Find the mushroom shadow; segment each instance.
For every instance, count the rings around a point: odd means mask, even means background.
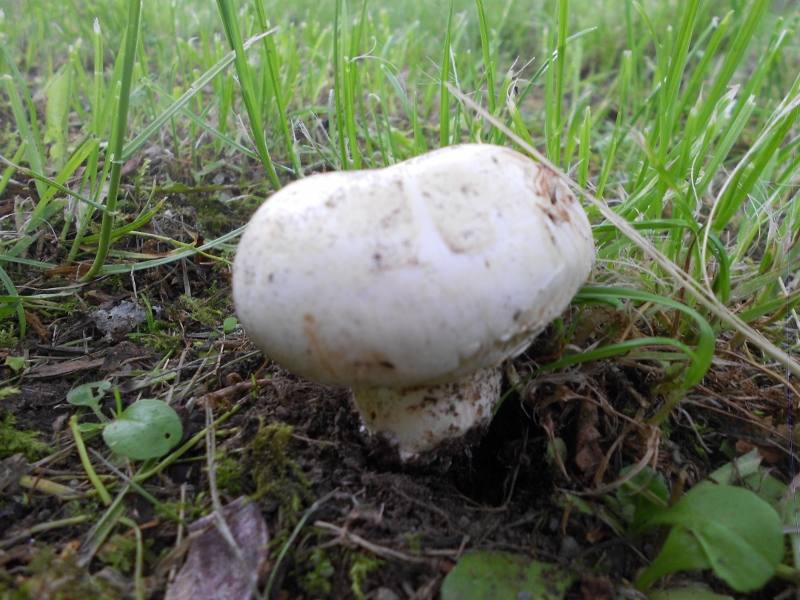
[[[550,487],[536,484],[548,476],[543,444],[532,439],[539,438],[538,427],[520,405],[518,396],[514,394],[505,400],[493,418],[486,434],[478,445],[472,448],[469,455],[455,461],[450,470],[451,481],[460,492],[475,502],[488,507],[502,506],[509,492],[516,496],[523,490],[529,494],[532,488],[548,493]],[[516,479],[512,485],[516,469]]]

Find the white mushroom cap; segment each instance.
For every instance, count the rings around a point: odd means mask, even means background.
[[[537,334],[566,308],[591,271],[594,255],[591,227],[579,202],[551,171],[513,150],[490,145],[464,145],[445,148],[381,170],[327,173],[297,180],[272,196],[254,215],[241,240],[234,265],[233,292],[238,316],[253,342],[269,356],[289,370],[317,382],[350,387],[359,390],[420,388],[452,383],[522,352]],[[365,416],[371,430],[385,432],[398,443],[401,454],[411,456],[436,444],[412,443],[398,439],[391,416],[374,424]],[[478,419],[485,423],[491,416],[490,409]],[[470,427],[457,426],[456,436]],[[370,407],[358,406],[363,417]]]

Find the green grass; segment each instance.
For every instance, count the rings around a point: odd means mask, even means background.
[[[171,264],[196,252],[191,244],[159,237],[176,248],[171,256],[154,259],[113,249],[139,231],[161,208],[151,176],[136,176],[139,197],[122,202],[120,187],[125,162],[154,148],[185,166],[185,186],[206,184],[223,168],[235,171],[246,193],[264,197],[289,182],[322,170],[380,168],[440,146],[476,141],[536,148],[577,185],[594,225],[598,260],[592,283],[579,299],[585,305],[634,306],[629,323],[653,334],[638,340],[611,340],[585,354],[569,354],[549,368],[621,354],[678,366],[665,404],[648,417],[658,427],[711,365],[717,341],[735,349],[747,339],[770,370],[800,375],[800,365],[788,356],[800,347],[796,333],[800,287],[786,284],[800,270],[800,204],[794,200],[800,181],[798,122],[800,99],[798,13],[791,3],[778,13],[768,0],[637,2],[570,0],[535,1],[489,0],[294,2],[288,9],[273,0],[145,3],[139,18],[138,3],[119,0],[96,5],[28,0],[7,8],[0,24],[0,156],[0,197],[9,197],[12,181],[32,177],[36,193],[2,221],[0,248],[1,312],[25,337],[26,309],[51,308],[60,290],[19,291],[21,271],[73,266],[83,281]],[[232,253],[240,229],[204,242],[202,251]],[[44,261],[35,251],[38,239],[53,234],[59,251]],[[610,298],[606,288],[625,288]]]

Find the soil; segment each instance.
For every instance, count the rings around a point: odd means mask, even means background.
[[[268,559],[262,564],[260,585],[271,585],[271,598],[369,598],[377,600],[436,598],[443,579],[465,552],[502,550],[569,567],[578,574],[566,597],[592,599],[634,596],[630,583],[654,555],[658,532],[630,537],[610,526],[608,501],[622,468],[644,461],[658,468],[671,487],[689,487],[729,460],[736,443],[764,448],[778,473],[789,473],[788,434],[777,426],[786,422],[784,389],[757,369],[741,365],[717,367],[684,401],[662,431],[643,423],[663,401],[665,373],[654,362],[611,359],[545,375],[509,394],[487,431],[416,466],[399,465],[381,442],[364,435],[348,390],[320,386],[299,379],[258,354],[239,329],[223,333],[221,322],[231,314],[228,270],[198,254],[196,258],[79,287],[62,272],[47,279],[23,267],[7,266],[20,291],[71,287],[68,310],[31,306],[26,337],[0,354],[0,358],[25,356],[24,368],[3,367],[3,379],[20,392],[2,399],[0,417],[14,416],[16,431],[31,431],[48,449],[24,448],[26,471],[33,477],[57,481],[84,494],[70,501],[12,483],[0,495],[0,598],[134,597],[135,553],[131,526],[120,523],[88,564],[79,565],[83,545],[106,508],[93,495],[67,422],[77,409],[65,401],[67,393],[79,384],[106,379],[117,385],[123,406],[141,398],[166,398],[182,418],[185,441],[204,429],[207,405],[214,417],[235,411],[216,431],[216,491],[210,484],[203,441],[143,485],[154,498],[174,508],[182,506],[188,523],[212,511],[214,490],[224,506],[245,495],[255,499],[270,536]],[[146,549],[143,575],[148,598],[161,598],[186,554],[177,526],[141,494],[126,494],[124,515],[140,527]],[[149,227],[192,243],[198,231],[208,233],[196,210],[173,200],[169,211],[156,217]],[[100,329],[96,313],[146,296],[156,322]],[[507,377],[515,380],[563,353],[550,330],[508,368]],[[577,335],[588,347],[596,330],[608,331],[621,316],[599,309],[582,313]],[[86,444],[130,476],[137,467],[111,455],[99,436]],[[777,579],[751,598],[787,597],[794,588]],[[696,579],[726,594],[726,587],[708,574],[672,575],[672,584]],[[123,483],[105,464],[91,460],[115,494]],[[39,531],[36,526],[82,515],[86,520]],[[137,251],[159,253],[172,248],[147,240]],[[116,400],[108,393],[102,410],[110,416]],[[215,216],[238,213],[222,203]],[[81,422],[92,422],[93,415],[82,413]],[[158,380],[164,372],[175,372],[171,379]],[[45,239],[36,252],[49,252]],[[253,377],[262,384],[247,390]]]

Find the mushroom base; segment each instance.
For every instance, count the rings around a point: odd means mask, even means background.
[[[473,429],[487,425],[493,415],[493,410],[500,397],[501,371],[495,366],[477,372],[454,383],[398,389],[383,388],[354,390],[355,402],[364,423],[369,432],[384,437],[396,449],[402,462],[414,461],[420,454],[436,449],[443,441],[461,437]]]

